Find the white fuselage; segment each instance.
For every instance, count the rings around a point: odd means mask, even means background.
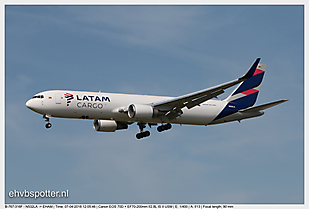
[[[125,111],[120,111],[127,109],[130,104],[146,104],[148,105],[157,102],[161,102],[172,99],[174,97],[127,94],[96,92],[77,91],[55,90],[51,90],[38,93],[26,103],[27,107],[40,114],[44,115],[48,115],[52,117],[66,118],[87,119],[109,120],[122,121],[153,123],[161,123],[162,121],[158,118],[150,118],[141,120],[132,118],[131,119]],[[227,103],[226,101],[216,100],[209,100],[189,110],[187,108],[183,108],[183,114],[179,117],[171,121],[171,123],[181,124],[202,125],[209,125],[223,109]],[[73,95],[72,99],[70,99],[70,95]]]
[[[257,106],[254,106],[265,71],[266,65],[259,64],[260,58],[257,58],[247,72],[242,76],[237,79],[221,84],[184,95],[176,97],[143,95],[97,92],[62,90],[52,90],[40,92],[26,102],[26,106],[30,109],[42,115],[46,122],[45,126],[48,130],[53,125],[49,122],[51,117],[80,119],[93,119],[93,129],[100,132],[114,132],[117,130],[127,129],[132,123],[136,122],[141,132],[136,134],[136,138],[139,139],[150,136],[150,132],[145,130],[147,123],[149,127],[160,124],[157,128],[158,133],[172,128],[171,124],[208,125],[226,123],[236,121],[240,122],[241,120],[260,116],[264,114],[263,110],[267,109],[287,101],[288,100],[281,100]],[[217,100],[213,99],[225,92],[225,89],[238,85],[236,89],[224,100]]]

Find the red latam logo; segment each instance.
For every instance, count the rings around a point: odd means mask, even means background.
[[[64,94],[64,95],[67,100],[67,106],[69,106],[69,104],[70,104],[72,99],[74,99],[73,94],[67,93]]]

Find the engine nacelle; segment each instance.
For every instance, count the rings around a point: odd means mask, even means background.
[[[131,104],[128,108],[128,114],[129,118],[133,119],[149,119],[153,117],[154,115],[154,111],[153,107],[149,105],[135,104]]]
[[[127,129],[128,127],[128,125],[124,123],[122,123],[112,120],[94,120],[93,127],[96,131],[105,132],[115,132],[117,130],[123,129]]]

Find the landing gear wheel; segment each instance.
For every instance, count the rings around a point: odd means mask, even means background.
[[[48,129],[52,127],[52,124],[50,123],[48,123],[44,126]]]
[[[143,132],[143,130],[146,126],[145,127],[145,123],[138,123],[139,129],[140,129],[140,133],[138,133],[136,134],[136,138],[139,139],[150,136],[150,132],[148,131]]]
[[[145,132],[138,133],[136,134],[136,138],[139,139],[150,136],[150,132],[149,131],[145,131]]]
[[[168,130],[172,128],[172,125],[169,123],[164,126],[166,126],[166,130]]]
[[[144,133],[144,137],[146,137],[150,136],[150,132],[148,131],[144,132],[142,133]]]
[[[157,131],[160,132],[164,131],[164,130],[163,126],[159,126],[158,128],[157,126]]]
[[[141,139],[142,137],[142,133],[137,133],[136,136],[137,139]]]
[[[160,132],[171,129],[172,127],[172,126],[169,122],[168,124],[162,125],[158,127],[157,126],[157,131]]]

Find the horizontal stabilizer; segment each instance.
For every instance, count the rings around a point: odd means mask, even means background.
[[[261,105],[253,107],[252,107],[242,110],[238,111],[243,113],[246,112],[254,112],[267,109],[280,104],[285,102],[289,100],[280,100],[278,101],[277,101]]]

